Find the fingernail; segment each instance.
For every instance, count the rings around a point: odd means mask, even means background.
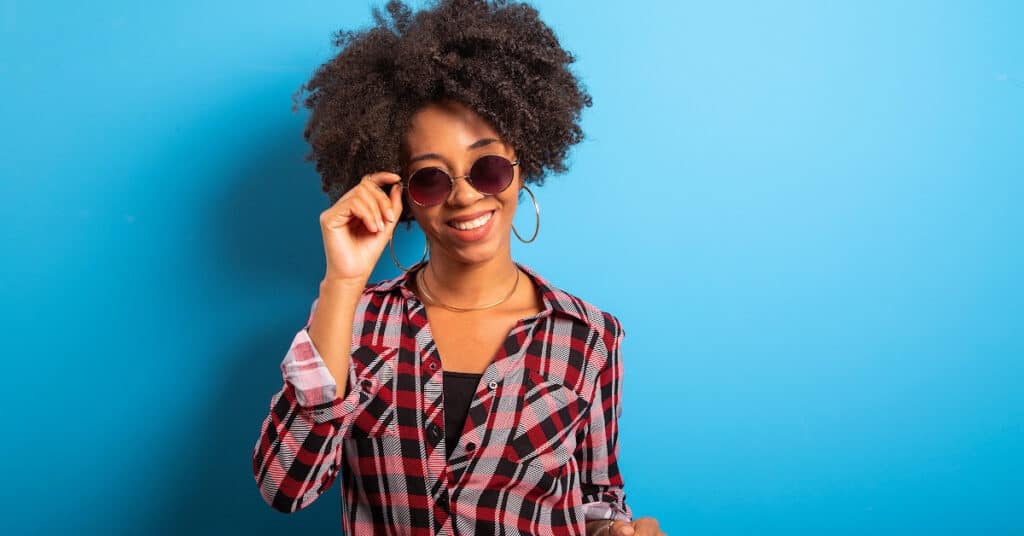
[[[393,209],[390,208],[386,210],[386,214],[389,221],[394,221],[395,217]]]
[[[383,221],[379,220],[378,221],[378,226],[379,230],[384,230],[385,228]]]

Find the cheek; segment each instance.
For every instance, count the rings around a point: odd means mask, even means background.
[[[514,184],[513,185],[500,194],[505,210],[514,210],[519,201],[520,192],[523,190]]]
[[[422,230],[427,230],[431,229],[435,222],[431,219],[431,215],[427,212],[425,208],[424,208],[414,204],[408,206],[408,210],[415,222],[420,228]],[[443,225],[442,221],[436,223]]]
[[[515,193],[510,194],[512,195],[504,196],[501,198],[502,204],[501,211],[503,220],[512,221],[514,215],[517,209],[518,200]]]

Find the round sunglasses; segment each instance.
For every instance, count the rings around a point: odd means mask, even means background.
[[[513,162],[502,156],[493,154],[480,156],[471,166],[469,174],[463,177],[453,177],[443,169],[432,166],[419,169],[402,182],[413,202],[421,206],[431,206],[441,204],[447,199],[454,187],[455,179],[466,178],[473,188],[485,195],[493,195],[504,191],[512,182],[514,174],[513,169],[519,162]]]

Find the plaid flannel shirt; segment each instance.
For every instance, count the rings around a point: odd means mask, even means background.
[[[357,306],[353,327],[349,378],[342,396],[307,333],[317,306],[314,299],[306,326],[296,334],[282,364],[283,388],[273,395],[252,455],[254,476],[263,499],[277,511],[293,512],[308,506],[341,475],[343,510],[341,526],[345,534],[418,535],[585,535],[585,522],[594,519],[632,520],[617,462],[623,368],[619,349],[625,333],[618,318],[554,286],[525,265],[516,263],[539,287],[545,309],[516,323],[481,378],[457,444],[445,445],[441,363],[423,305],[406,285],[422,262],[401,275],[366,287]]]

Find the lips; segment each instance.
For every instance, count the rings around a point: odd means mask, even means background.
[[[496,215],[495,217],[496,210],[482,213],[481,219],[486,219],[486,222],[479,226],[471,229],[460,229],[454,226],[464,224],[447,224],[445,230],[447,235],[462,245],[466,245],[484,240],[491,235],[495,225]]]

